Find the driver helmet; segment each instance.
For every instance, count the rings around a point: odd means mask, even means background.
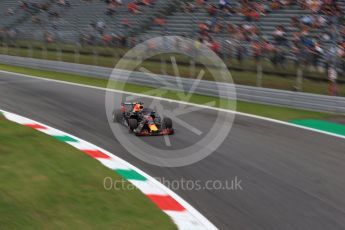
[[[143,108],[143,105],[138,103],[136,104],[135,104],[133,108],[133,112],[141,112]]]

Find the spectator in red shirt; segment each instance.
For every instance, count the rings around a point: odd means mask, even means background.
[[[152,2],[152,0],[142,0],[143,5],[148,6],[150,6]]]
[[[129,4],[128,2],[128,10],[130,13],[134,13],[135,14],[140,13],[138,5],[134,2],[130,2]]]
[[[121,21],[121,23],[125,28],[129,28],[131,26],[130,23],[129,19],[126,17]]]
[[[210,46],[209,48],[214,52],[217,54],[221,53],[220,52],[220,43],[216,41],[210,40]]]
[[[160,26],[164,26],[166,24],[166,20],[164,18],[160,17],[156,17],[153,22],[155,23],[153,24]]]
[[[103,41],[106,46],[108,46],[112,40],[113,39],[111,35],[107,34],[106,34],[104,35],[103,36]]]
[[[256,10],[254,9],[249,12],[249,16],[250,20],[257,21],[260,19],[260,13]]]
[[[217,10],[215,6],[211,4],[210,4],[207,9],[209,15],[211,16],[215,16],[217,12]]]
[[[206,36],[209,30],[209,27],[204,23],[200,23],[199,26],[200,33],[202,36]]]
[[[256,40],[252,42],[251,47],[253,51],[253,56],[257,63],[258,60],[259,61],[260,58],[262,53],[262,47],[260,42]]]

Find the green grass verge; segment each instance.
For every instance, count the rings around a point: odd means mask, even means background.
[[[340,116],[340,115],[310,111],[303,110],[299,109],[295,109],[283,107],[260,104],[248,102],[238,101],[237,104],[237,111],[266,117],[280,120],[285,121],[289,121],[295,119],[328,119]],[[44,78],[53,79],[76,83],[101,87],[107,87],[107,80],[83,76],[56,72],[50,71],[33,69],[22,67],[3,65],[0,64],[0,69],[2,70],[31,75],[40,77]],[[221,104],[222,99],[206,96],[195,94],[190,100],[190,102],[198,104],[204,104],[211,101],[217,101],[217,104]],[[132,84],[126,84],[124,88],[127,92],[144,93],[151,90],[154,88],[148,87],[140,86]],[[163,97],[171,99],[178,99],[176,92],[169,92],[165,94],[164,93]],[[120,88],[121,86],[119,83],[118,85]]]
[[[57,52],[49,50],[43,54],[41,50],[35,49],[30,53],[28,49],[22,48],[17,48],[9,47],[6,49],[2,46],[0,53],[10,55],[35,58],[53,60],[59,60],[67,62],[77,62],[81,64],[95,65],[113,68],[120,59],[122,55],[127,51],[123,49],[104,48],[82,48],[89,52],[96,50],[100,53],[106,53],[113,56],[96,56],[96,58],[88,54],[79,54],[79,60],[76,60],[74,53],[66,52],[62,52],[59,57]],[[296,78],[272,74],[263,74],[262,83],[262,87],[287,90],[294,90],[296,85]],[[257,83],[256,73],[251,71],[245,71],[231,70],[232,78],[236,84],[255,86]],[[304,79],[303,82],[303,92],[313,93],[327,95],[328,93],[328,83],[323,81],[319,81]],[[244,61],[243,63],[239,63],[234,59],[225,61],[229,68],[233,67],[240,68],[256,68],[254,62],[251,60]],[[147,60],[141,65],[154,73],[161,74],[161,66],[159,62],[151,60]],[[185,65],[179,65],[180,76],[188,78],[192,78],[190,67]],[[167,63],[165,70],[166,74],[174,75],[174,71],[168,57],[163,57],[166,59]],[[263,71],[276,71],[270,62],[263,61]],[[305,71],[308,75],[315,76],[320,79],[326,79],[326,73],[321,74],[314,72],[312,73]],[[293,76],[296,71],[292,64],[282,71],[288,72]],[[338,84],[339,95],[345,96],[345,84]],[[210,73],[206,72],[204,79],[215,80]],[[185,57],[178,57],[178,61],[188,62]],[[195,69],[196,75],[201,69],[198,65]],[[52,44],[50,48],[54,48],[57,44]],[[70,46],[67,50],[74,51]],[[160,60],[160,56],[155,59]]]
[[[44,134],[8,121],[0,115],[0,179],[1,183],[0,190],[0,223],[1,229],[141,229],[177,229],[171,220],[146,197],[137,190],[106,190],[103,186],[104,177],[110,177],[114,180],[120,181],[121,177],[114,172],[106,168],[96,161],[77,150]]]

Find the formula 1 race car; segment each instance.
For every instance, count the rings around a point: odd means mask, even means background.
[[[115,110],[113,113],[113,121],[120,123],[124,125],[130,129],[128,130],[138,136],[152,136],[171,135],[175,132],[172,126],[172,120],[167,117],[161,118],[156,112],[149,108],[145,108],[142,102],[126,102],[121,104],[121,109]]]

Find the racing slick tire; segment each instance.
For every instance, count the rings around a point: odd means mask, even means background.
[[[129,128],[131,131],[135,130],[138,126],[138,121],[135,119],[129,119],[128,122]]]
[[[121,122],[121,118],[122,120],[123,115],[121,111],[122,110],[117,109],[119,110],[116,110],[114,111],[112,116],[113,122]]]
[[[164,118],[163,119],[163,120],[162,124],[164,129],[172,129],[173,124],[171,118],[167,117],[166,117]]]

